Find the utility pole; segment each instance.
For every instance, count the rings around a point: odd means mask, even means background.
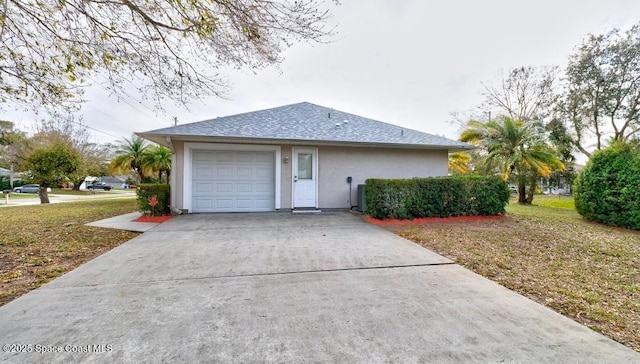
[[[174,126],[177,126],[178,124],[178,120],[177,116],[174,116],[172,117]]]

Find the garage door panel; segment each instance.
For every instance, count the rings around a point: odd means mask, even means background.
[[[231,179],[233,179],[234,175],[234,168],[230,166],[223,167],[217,166],[215,167],[216,171],[216,174],[214,174],[218,177],[225,177]]]
[[[256,156],[255,154],[255,162],[260,163],[271,163],[272,161],[272,155],[261,154],[257,154]]]
[[[204,167],[199,167],[195,169],[194,170],[194,174],[196,178],[211,178],[212,175],[213,177],[213,169],[212,167],[202,166]]]
[[[250,163],[254,162],[254,154],[256,153],[243,153],[241,152],[236,154],[236,158],[235,161],[239,163]]]
[[[193,154],[193,161],[196,162],[207,162],[209,163],[214,161],[213,156],[214,155],[207,151],[194,151]]]
[[[253,169],[252,167],[237,167],[236,174],[237,179],[241,179],[243,180],[252,178],[254,176]]]
[[[204,199],[197,198],[195,199],[194,200],[194,209],[201,210],[211,209],[213,206],[213,200],[208,198]]]
[[[236,186],[236,192],[241,193],[249,193],[253,192],[253,184],[249,183],[237,183]],[[267,191],[261,191],[264,192],[269,192]]]
[[[213,156],[212,160],[216,163],[233,163],[235,158],[235,153],[233,152],[217,151],[209,151]]]
[[[196,196],[205,195],[207,195],[211,193],[213,189],[211,183],[199,183],[195,185],[195,187],[194,191]]]
[[[234,192],[234,187],[233,183],[216,183],[216,192],[219,193],[224,193],[226,194]]]
[[[267,193],[271,191],[272,187],[270,184],[266,183],[256,183],[255,185],[254,183],[255,192],[260,193]]]
[[[225,210],[231,210],[233,207],[233,199],[229,198],[225,199],[216,199],[215,202],[216,209]]]
[[[269,178],[273,175],[273,171],[267,168],[256,167],[256,172],[255,174],[257,179],[264,179]]]
[[[275,207],[275,157],[273,152],[206,151],[194,151],[193,165],[193,180],[192,199],[194,212],[226,212],[273,211]]]
[[[251,210],[253,206],[253,200],[249,199],[236,199],[236,208],[240,210]]]
[[[266,199],[261,199],[263,200],[258,199],[256,200],[255,201],[257,210],[258,209],[267,209],[271,208],[272,204],[272,200]]]

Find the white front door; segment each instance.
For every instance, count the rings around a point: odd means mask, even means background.
[[[303,148],[293,148],[293,155],[292,171],[293,181],[293,208],[317,208],[317,170],[317,149]]]

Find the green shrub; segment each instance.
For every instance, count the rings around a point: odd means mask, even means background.
[[[375,218],[409,219],[417,217],[440,217],[490,215],[503,214],[510,195],[510,191],[506,183],[494,177],[459,177],[416,178],[412,179],[367,179],[365,187],[366,213]]]
[[[0,176],[0,190],[6,190],[11,189],[11,187],[10,180],[8,176]]]
[[[3,190],[7,190],[11,189],[10,177],[6,176],[0,176],[0,191]],[[18,187],[26,184],[26,182],[21,180],[14,180],[13,187]]]
[[[141,182],[141,184],[159,184],[160,182],[161,181],[157,181],[159,180],[155,178],[150,176],[144,176]]]
[[[574,183],[574,195],[576,210],[586,218],[609,225],[640,230],[640,151],[634,150],[629,146],[615,145],[608,148],[594,153],[584,170],[580,172]]]
[[[141,212],[145,214],[150,214],[161,215],[170,213],[170,184],[141,184],[137,190],[137,200]],[[150,199],[154,196],[156,196],[157,204],[154,209],[150,204]]]

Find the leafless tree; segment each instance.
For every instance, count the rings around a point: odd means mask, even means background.
[[[507,116],[515,120],[526,122],[540,121],[549,116],[557,99],[557,93],[554,89],[558,71],[556,67],[518,67],[510,70],[499,79],[498,83],[483,83],[485,101],[482,107],[487,111]]]

